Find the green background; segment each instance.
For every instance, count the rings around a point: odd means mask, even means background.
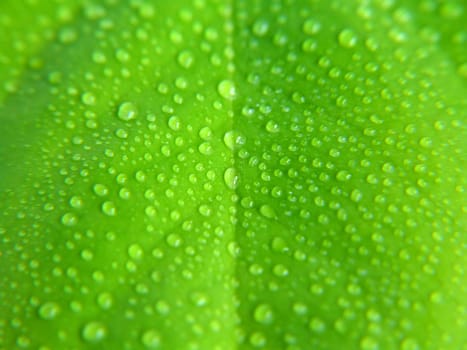
[[[0,349],[299,349],[401,349],[466,349],[466,202],[465,198],[467,86],[467,10],[462,0],[436,1],[248,0],[141,1],[3,0],[0,9]]]

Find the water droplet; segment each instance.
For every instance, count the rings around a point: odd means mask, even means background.
[[[265,36],[267,33],[269,28],[269,24],[267,20],[265,19],[257,19],[254,23],[252,28],[253,34],[259,37]]]
[[[238,147],[244,145],[246,141],[245,137],[238,132],[239,131],[232,130],[227,132],[226,132],[223,139],[224,143],[229,149],[233,151]]]
[[[204,293],[200,292],[194,292],[190,294],[191,303],[192,302],[195,306],[200,307],[202,307],[208,304],[208,298]]]
[[[379,349],[379,345],[377,341],[373,338],[368,336],[366,336],[362,338],[360,342],[360,346],[361,350],[377,350]]]
[[[96,184],[93,186],[93,190],[95,194],[101,197],[103,197],[107,195],[109,191],[108,192],[108,188],[105,185],[101,184]]]
[[[308,312],[308,308],[306,304],[299,302],[295,302],[292,307],[294,312],[298,315],[304,315]]]
[[[169,118],[168,123],[169,128],[175,131],[177,131],[179,130],[181,126],[181,122],[179,117],[175,116],[173,116]]]
[[[200,214],[206,217],[208,217],[212,214],[212,210],[208,205],[204,204],[199,206],[198,210]]]
[[[116,207],[114,203],[110,201],[107,201],[103,203],[101,208],[103,213],[108,216],[115,216],[116,214]]]
[[[161,342],[161,338],[159,334],[156,330],[151,329],[144,332],[141,338],[141,341],[146,348],[150,349],[154,349],[159,347]]]
[[[258,348],[260,347],[264,347],[266,344],[266,338],[263,333],[259,332],[255,332],[250,335],[249,340],[251,345]]]
[[[326,328],[325,323],[319,318],[315,317],[313,318],[312,318],[309,324],[309,328],[313,331],[318,333],[322,333],[325,329]]]
[[[69,202],[70,206],[76,209],[79,209],[83,207],[83,199],[81,197],[77,196],[72,196],[74,197],[71,197]]]
[[[253,264],[249,267],[249,271],[252,275],[257,276],[262,274],[264,270],[263,269],[259,264]]]
[[[280,131],[280,127],[278,123],[272,120],[269,120],[266,124],[265,129],[270,133],[278,133]]]
[[[83,260],[87,261],[91,261],[92,260],[94,255],[93,254],[89,249],[83,249],[80,254]]]
[[[272,219],[276,217],[276,215],[274,209],[270,206],[266,204],[260,207],[260,211],[261,215],[262,215],[267,218]]]
[[[355,202],[359,202],[363,197],[363,195],[361,191],[357,189],[354,189],[351,193],[351,197],[350,195],[351,200]]]
[[[348,29],[344,29],[339,33],[338,37],[338,41],[339,43],[342,47],[351,48],[355,46],[357,42],[357,37],[355,33],[352,30]]]
[[[431,138],[429,137],[424,137],[420,139],[419,143],[422,147],[427,148],[433,147],[432,146],[433,142]]]
[[[214,150],[210,142],[202,142],[198,147],[199,152],[204,155],[208,156],[213,154],[214,152]]]
[[[94,343],[102,341],[106,336],[107,334],[107,329],[102,323],[94,321],[91,321],[84,326],[81,334],[83,339],[87,342]]]
[[[286,266],[282,264],[278,264],[273,267],[273,273],[278,277],[284,277],[288,276],[289,272]]]
[[[66,226],[70,226],[68,227],[74,226],[78,223],[78,219],[76,215],[72,213],[65,213],[61,218],[61,222]]]
[[[86,92],[82,94],[81,99],[84,104],[90,106],[95,104],[96,103],[96,99],[94,95],[93,94],[89,92]]]
[[[237,258],[240,254],[241,250],[240,251],[240,247],[238,243],[234,241],[228,243],[227,249],[229,253],[233,258]]]
[[[420,348],[417,341],[415,339],[411,338],[407,338],[403,340],[400,347],[400,350],[419,350]]]
[[[118,138],[125,139],[128,137],[128,133],[125,129],[119,128],[115,131],[115,134]]]
[[[458,73],[461,77],[466,78],[467,78],[467,62],[460,64],[457,70]]]
[[[212,130],[208,127],[204,127],[199,130],[199,135],[203,140],[207,141],[211,139],[213,134]]]
[[[125,121],[128,121],[136,118],[137,114],[137,109],[133,102],[124,102],[119,106],[118,111],[118,118]]]
[[[234,190],[238,187],[238,185],[239,177],[235,168],[228,168],[224,173],[224,181],[228,188]]]
[[[259,323],[265,324],[269,324],[272,323],[273,319],[273,312],[271,306],[266,304],[260,304],[255,308],[254,313],[254,319]]]
[[[352,176],[351,175],[348,171],[344,170],[342,170],[337,173],[336,178],[338,181],[342,181],[342,182],[350,180]]]
[[[276,237],[272,239],[271,245],[272,249],[277,252],[287,252],[289,249],[285,240],[281,237]]]
[[[169,314],[170,310],[170,306],[166,301],[162,300],[161,300],[157,302],[155,306],[157,311],[162,315],[166,315]]]
[[[130,57],[129,53],[126,51],[122,49],[117,49],[115,53],[115,56],[118,61],[123,63],[129,61]]]
[[[176,248],[182,245],[183,242],[181,236],[177,234],[169,234],[167,237],[166,241],[169,246]]]
[[[107,292],[103,292],[98,295],[97,300],[98,305],[103,309],[107,310],[108,309],[113,305],[113,298],[111,294]]]
[[[122,199],[128,200],[131,196],[131,194],[130,190],[124,187],[125,188],[121,188],[119,192],[119,197]]]
[[[316,20],[312,18],[310,18],[306,20],[305,21],[302,28],[304,33],[310,35],[316,34],[320,30],[321,26],[321,24]]]
[[[193,65],[194,61],[194,57],[192,53],[191,52],[187,50],[183,50],[178,54],[177,59],[178,63],[184,68],[188,69],[189,68]]]
[[[135,243],[136,244],[131,244],[128,249],[128,254],[130,257],[131,258],[135,260],[140,260],[143,258],[144,252],[141,246],[140,245]]]
[[[235,98],[236,94],[236,90],[234,82],[231,80],[225,79],[227,80],[223,80],[219,83],[217,88],[218,92],[223,98],[231,100]]]
[[[47,302],[43,304],[42,304],[38,311],[39,317],[45,320],[51,320],[56,318],[60,311],[60,308],[58,304],[54,302]]]
[[[58,36],[59,41],[64,44],[69,44],[77,40],[78,36],[75,30],[71,28],[64,28],[59,31]]]

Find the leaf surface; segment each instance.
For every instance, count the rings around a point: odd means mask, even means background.
[[[1,2],[0,7],[0,77],[4,83],[0,93],[0,270],[0,348],[79,349],[343,349],[462,349],[465,345],[466,300],[465,257],[465,116],[467,111],[465,7],[461,1],[233,1],[55,1]]]

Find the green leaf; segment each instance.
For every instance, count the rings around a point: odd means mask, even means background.
[[[467,88],[466,9],[462,1],[318,1],[300,0],[86,1],[4,1],[0,5],[0,238],[0,349],[305,349],[465,349],[466,314],[466,213],[465,190]]]

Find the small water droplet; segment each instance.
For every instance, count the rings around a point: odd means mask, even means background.
[[[288,276],[289,272],[289,271],[285,265],[281,264],[278,264],[274,266],[272,271],[274,272],[272,273],[278,277],[284,277]]]
[[[102,341],[107,335],[107,329],[102,323],[94,321],[91,321],[84,326],[81,333],[82,337],[86,342],[95,343]]]
[[[271,306],[267,304],[260,304],[255,308],[254,313],[254,318],[256,322],[264,324],[268,324],[272,323],[273,319],[273,312]]]
[[[351,197],[350,195],[351,200],[355,202],[359,202],[363,197],[363,195],[361,191],[357,189],[354,189],[351,193]]]
[[[77,196],[72,196],[74,197],[71,197],[69,202],[70,206],[76,209],[79,209],[83,207],[83,199],[81,197]]]
[[[350,180],[352,176],[351,175],[347,170],[342,170],[337,173],[336,178],[339,182],[340,181],[344,182]]]
[[[320,333],[324,332],[326,327],[325,324],[320,318],[315,317],[313,318],[312,318],[309,324],[310,329],[315,332]]]
[[[233,151],[238,147],[244,145],[246,141],[245,137],[239,133],[240,132],[233,130],[229,130],[231,131],[226,132],[223,139],[224,143],[229,149]]]
[[[103,197],[107,195],[109,191],[108,192],[108,188],[105,185],[101,184],[96,184],[93,186],[93,190],[95,194],[101,197]]]
[[[180,130],[181,124],[180,118],[176,116],[171,116],[168,121],[168,124],[169,128],[175,131],[176,131]]]
[[[113,298],[111,294],[107,292],[103,292],[98,295],[97,300],[98,305],[103,309],[108,310],[106,309],[110,309],[113,304]]]
[[[219,83],[217,88],[218,92],[223,98],[231,100],[235,98],[236,94],[236,90],[234,82],[232,80],[226,79],[227,80],[223,80]]]
[[[118,118],[125,121],[128,121],[136,118],[137,114],[137,109],[133,102],[124,102],[119,106],[118,111]]]
[[[257,19],[254,23],[252,28],[253,34],[259,37],[265,36],[267,34],[269,27],[269,22],[265,19]]]
[[[212,138],[213,133],[211,129],[208,127],[204,127],[200,129],[199,134],[199,135],[203,140],[208,141]]]
[[[54,302],[47,302],[43,304],[42,304],[38,311],[39,317],[45,320],[51,320],[56,318],[60,311],[60,308],[58,304]]]
[[[306,20],[305,21],[302,28],[304,33],[310,35],[316,34],[316,33],[320,31],[321,27],[321,24],[316,20],[312,18],[310,18]]]
[[[304,315],[308,312],[308,308],[306,304],[299,302],[295,302],[292,307],[294,312],[298,315]]]
[[[101,208],[103,213],[108,216],[115,216],[117,211],[114,203],[110,201],[107,201],[103,203]]]
[[[66,226],[70,226],[68,227],[74,226],[78,223],[78,219],[76,215],[72,213],[65,213],[61,218],[61,222]]]
[[[214,152],[214,150],[210,142],[202,142],[198,147],[199,152],[204,155],[208,156],[213,154]]]
[[[135,243],[136,244],[131,244],[128,249],[128,254],[130,257],[131,258],[135,260],[140,260],[143,258],[144,254],[144,252],[141,246],[140,245]]]
[[[96,98],[93,94],[89,92],[86,92],[82,94],[81,99],[84,104],[90,106],[95,104],[96,102]]]
[[[188,69],[189,68],[193,65],[194,61],[194,57],[192,53],[191,52],[187,50],[183,50],[178,54],[177,59],[178,63],[184,68]]]
[[[278,133],[280,131],[280,127],[278,123],[272,120],[269,120],[266,124],[265,129],[266,127],[266,131],[268,131],[270,133]]]
[[[344,29],[339,33],[338,37],[338,41],[341,46],[346,48],[350,48],[354,47],[357,43],[357,37],[355,33],[352,30],[348,29]]]
[[[251,345],[258,348],[260,347],[264,347],[266,344],[266,338],[263,333],[259,332],[255,332],[250,335],[249,340]]]
[[[183,241],[180,235],[176,234],[169,234],[167,237],[166,241],[169,246],[176,248],[182,245]]]
[[[260,211],[261,215],[262,215],[267,218],[272,219],[276,217],[276,214],[273,208],[270,206],[266,204],[260,207]]]
[[[415,339],[411,338],[407,338],[403,340],[400,347],[400,350],[420,350],[420,347],[418,343]]]
[[[206,217],[207,217],[211,216],[212,212],[212,209],[208,206],[209,205],[203,204],[199,206],[198,211],[200,214]]]
[[[154,349],[159,348],[159,347],[161,343],[161,338],[159,334],[156,330],[152,329],[151,329],[144,332],[141,338],[141,341],[146,348],[150,349]]]
[[[239,177],[235,168],[228,168],[224,173],[224,181],[228,188],[234,190],[238,187]]]
[[[379,349],[379,345],[377,341],[373,338],[368,336],[366,336],[362,338],[360,342],[360,346],[361,350],[377,350]]]

